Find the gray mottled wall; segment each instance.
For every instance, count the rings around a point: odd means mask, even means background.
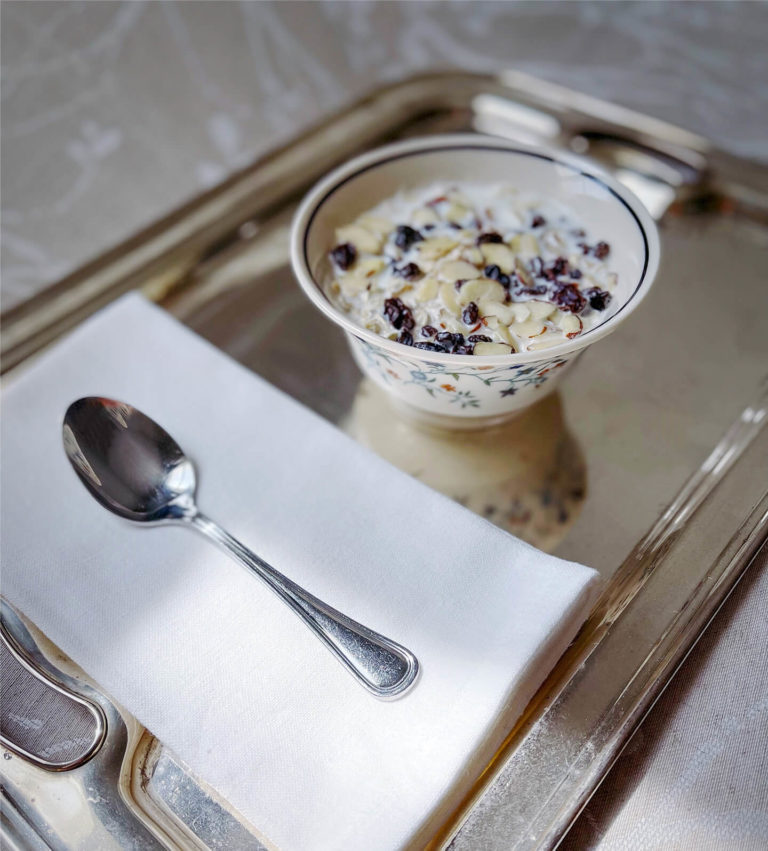
[[[3,308],[7,309],[90,258],[360,92],[419,70],[455,66],[482,72],[514,67],[657,115],[713,137],[720,144],[742,154],[768,159],[765,118],[768,113],[768,62],[765,45],[768,28],[768,6],[761,3],[583,2],[83,2],[2,3]]]

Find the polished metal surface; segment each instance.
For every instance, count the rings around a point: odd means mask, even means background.
[[[8,636],[18,654],[48,682],[96,706],[104,719],[104,738],[93,758],[65,771],[53,772],[7,750],[2,753],[0,798],[2,817],[2,845],[22,849],[117,851],[129,848],[133,851],[160,851],[168,846],[159,827],[145,823],[127,803],[122,780],[130,763],[137,729],[136,722],[122,712],[70,664],[63,664],[60,655],[52,645],[42,648],[46,643],[43,636],[31,634],[18,614],[3,599],[0,603],[0,621],[4,636]]]
[[[472,489],[467,490],[467,453],[452,467],[443,440],[439,452],[424,448],[424,470],[403,468],[489,517],[532,543],[597,568],[605,581],[603,597],[569,653],[560,661],[521,719],[500,718],[496,734],[435,811],[424,815],[424,827],[412,847],[501,850],[551,847],[558,842],[652,702],[740,577],[768,532],[765,498],[768,420],[759,387],[768,363],[764,269],[768,238],[768,169],[716,151],[707,140],[671,125],[523,75],[442,74],[420,77],[383,89],[324,123],[69,278],[8,317],[3,368],[8,369],[122,292],[138,287],[198,333],[271,382],[397,464],[401,455],[383,444],[387,410],[373,409],[381,430],[371,434],[372,409],[341,334],[314,311],[294,283],[288,264],[288,227],[295,199],[320,175],[353,154],[397,137],[472,130],[576,151],[599,161],[639,195],[660,223],[663,259],[655,291],[620,332],[585,354],[550,410],[533,411],[530,430],[523,423],[500,463],[472,469]],[[148,799],[177,802],[185,787],[150,783],[158,760],[135,757],[131,800],[146,820],[168,832],[173,818],[193,822],[195,807],[151,806]],[[21,760],[13,759],[18,797],[33,812],[34,785]],[[82,818],[93,817],[87,794],[78,800]],[[568,476],[562,455],[578,465],[578,476]],[[442,469],[427,468],[437,456]],[[159,742],[151,752],[168,753]]]
[[[176,826],[180,830],[174,844],[186,846],[190,827],[201,847],[213,851],[273,851],[268,841],[257,836],[253,828],[228,809],[225,803],[209,788],[200,783],[171,751],[147,733],[140,739],[133,762],[139,768],[134,773],[134,799],[139,802],[143,813],[157,823]]]
[[[42,768],[53,771],[67,771],[82,765],[94,756],[103,742],[106,732],[106,720],[99,706],[62,687],[41,674],[16,647],[7,632],[0,633],[0,680],[2,687],[0,745]]]
[[[315,597],[280,573],[218,525],[199,511],[195,502],[196,479],[193,465],[170,435],[154,421],[128,404],[100,397],[88,397],[72,402],[64,416],[63,443],[68,458],[86,488],[103,506],[124,519],[145,523],[175,522],[198,530],[265,582],[280,598],[294,610],[364,687],[379,698],[390,699],[404,694],[416,681],[419,669],[415,656],[404,647],[362,625]]]

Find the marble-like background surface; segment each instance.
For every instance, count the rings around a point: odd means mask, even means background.
[[[736,153],[768,161],[768,4],[755,2],[248,2],[6,2],[2,3],[2,305],[10,308],[271,147],[366,90],[416,71],[452,67],[489,72],[512,67],[662,117],[704,134]],[[590,804],[565,844],[572,849],[738,849],[768,848],[768,673],[763,650],[768,629],[768,565],[766,557],[732,598]]]
[[[748,2],[353,2],[16,2],[2,3],[2,309],[10,308],[252,158],[376,84],[427,69],[453,67],[489,72],[511,67],[646,111],[703,133],[738,153],[768,160],[768,51],[768,5]]]

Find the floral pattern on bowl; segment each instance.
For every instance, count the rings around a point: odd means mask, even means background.
[[[456,416],[498,416],[522,409],[554,389],[563,373],[573,364],[580,353],[570,357],[559,356],[541,359],[532,363],[514,363],[507,366],[478,365],[468,362],[466,367],[458,367],[434,361],[418,361],[395,355],[358,337],[348,334],[348,340],[354,357],[363,372],[385,389],[393,391],[411,406],[433,412]]]

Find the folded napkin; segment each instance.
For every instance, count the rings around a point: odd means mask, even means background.
[[[596,591],[596,572],[537,551],[398,471],[186,329],[140,297],[132,294],[104,310],[32,364],[3,392],[3,593],[104,688],[248,819],[262,835],[285,851],[323,849],[396,849],[408,844],[450,791],[456,793],[473,753],[498,743],[497,717],[518,715],[586,617]],[[98,505],[75,476],[61,448],[61,420],[70,401],[89,394],[125,400],[159,421],[197,463],[200,507],[281,571],[333,606],[413,650],[423,669],[415,688],[396,702],[381,702],[361,687],[305,625],[265,585],[191,530],[171,526],[148,529],[121,520]]]

